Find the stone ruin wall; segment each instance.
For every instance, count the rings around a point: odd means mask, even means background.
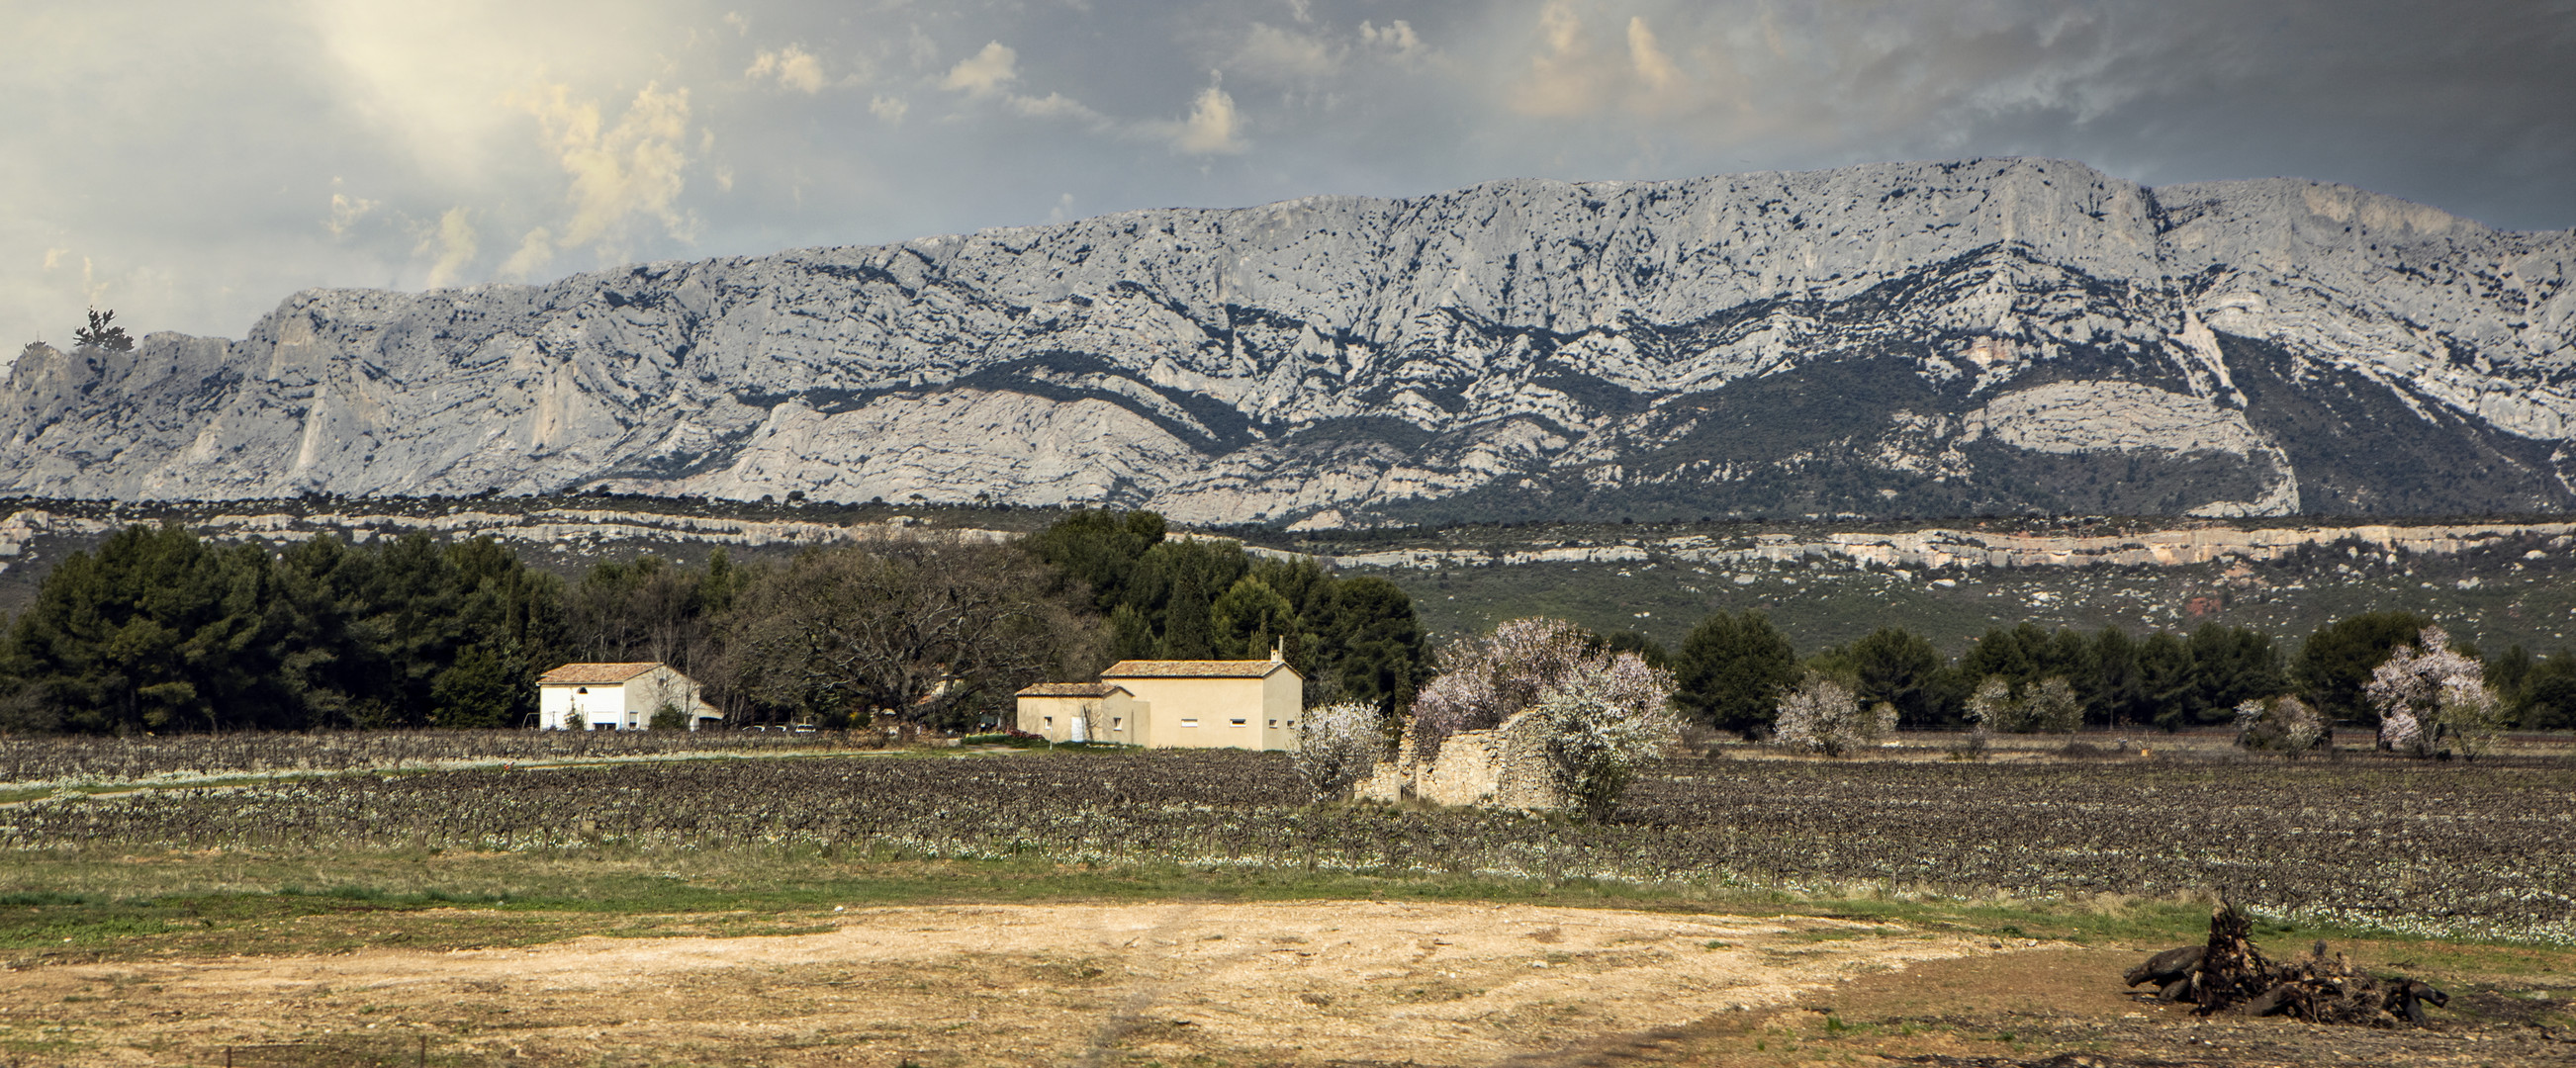
[[[1395,760],[1381,763],[1355,789],[1355,798],[1391,804],[1412,798],[1442,805],[1472,805],[1528,811],[1561,810],[1569,801],[1557,787],[1546,757],[1543,722],[1527,711],[1492,729],[1459,732],[1443,740],[1434,758],[1421,759],[1415,734],[1408,729]]]

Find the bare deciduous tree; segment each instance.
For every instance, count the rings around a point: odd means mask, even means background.
[[[1012,546],[951,539],[814,550],[767,574],[742,594],[733,641],[739,682],[763,702],[844,718],[880,712],[913,722],[949,721],[984,707],[998,708],[1018,687],[1050,677],[1069,677],[1098,669],[1102,645],[1098,627],[1034,558]]]

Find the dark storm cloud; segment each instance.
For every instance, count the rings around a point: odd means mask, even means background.
[[[2576,3],[1667,3],[733,4],[654,0],[616,4],[260,5],[0,6],[18,56],[0,75],[0,326],[59,340],[90,301],[119,307],[140,326],[235,335],[294,288],[317,285],[417,286],[547,278],[608,263],[891,240],[1142,207],[1245,204],[1318,193],[1411,194],[1506,177],[1642,178],[2000,154],[2069,157],[2144,183],[2287,175],[2358,184],[2510,229],[2576,226]]]

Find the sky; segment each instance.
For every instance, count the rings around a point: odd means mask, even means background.
[[[1684,2],[1261,0],[754,3],[679,0],[0,2],[0,340],[67,342],[87,307],[112,308],[130,329],[238,337],[292,292],[316,286],[418,288],[548,280],[613,264],[883,242],[1156,207],[1249,205],[1316,194],[1413,195],[1506,178],[1653,179],[1974,156],[2067,157],[2146,184],[2284,175],[2339,182],[2408,198],[2508,230],[2576,228],[2576,0],[2293,0]]]

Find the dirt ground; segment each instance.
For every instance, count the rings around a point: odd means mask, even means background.
[[[2455,1005],[2470,1022],[2407,1033],[2314,1028],[2275,1020],[2202,1019],[2122,993],[2115,978],[2137,951],[1966,937],[1814,917],[1761,918],[1517,905],[1362,903],[1158,904],[900,907],[850,910],[807,933],[755,937],[586,938],[529,948],[436,952],[373,948],[344,954],[49,965],[0,974],[1,1065],[588,1065],[1437,1065],[1901,1063],[1943,1065],[2576,1064],[2576,1038],[2545,1027],[2529,1004]]]
[[[0,975],[0,1017],[21,1049],[37,1038],[50,1052],[28,1064],[220,1064],[229,1045],[237,1065],[373,1055],[393,1063],[1037,1065],[1219,1062],[1485,1064],[1562,1049],[1595,1036],[1683,1025],[1712,1015],[1773,1009],[1855,975],[1994,950],[1991,943],[1809,917],[1762,919],[1544,907],[1343,902],[882,908],[841,913],[823,933],[747,938],[582,939],[528,949],[422,952],[376,949],[342,955],[52,966]],[[242,1046],[310,1042],[308,1050],[245,1050]]]

